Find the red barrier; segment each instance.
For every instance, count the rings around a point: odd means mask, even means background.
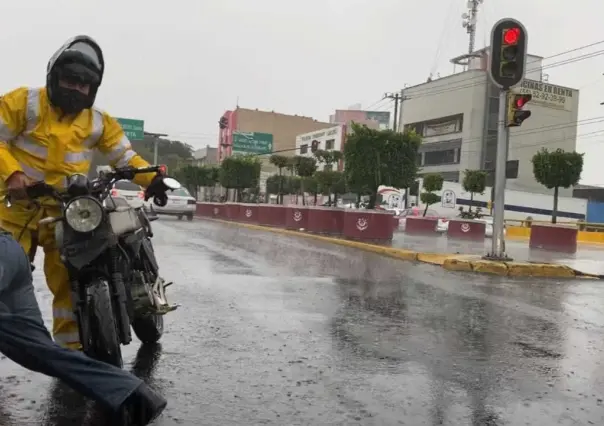
[[[287,229],[291,229],[295,230],[306,229],[308,222],[308,207],[292,206],[287,206],[283,209],[287,211],[286,212],[285,225]]]
[[[197,203],[196,206],[196,210],[195,214],[196,216],[207,217],[211,217],[212,215],[213,206],[211,204],[207,203]]]
[[[258,204],[240,204],[239,209],[239,216],[238,220],[242,222],[251,223],[258,223]]]
[[[234,203],[225,203],[223,208],[221,211],[221,218],[228,220],[237,221],[239,220],[240,216],[239,217],[240,211],[240,204]]]
[[[574,226],[569,226],[550,224],[532,224],[531,229],[529,247],[533,249],[540,249],[573,254],[577,252],[577,243],[578,229]]]
[[[196,216],[218,218],[220,219],[224,204],[219,203],[214,203],[198,202],[196,208]]]
[[[432,217],[410,216],[405,219],[405,233],[412,234],[436,234],[437,230],[438,218]]]
[[[447,237],[452,238],[469,240],[480,241],[484,241],[485,235],[486,223],[482,221],[472,220],[460,220],[454,219],[448,221]]]
[[[221,218],[225,217],[225,211],[224,204],[220,203],[211,203],[212,208],[212,212],[211,217],[216,218]]]
[[[343,231],[344,219],[344,215],[345,211],[343,209],[324,207],[310,207],[307,209],[308,215],[307,230],[313,233],[335,235],[341,235]]]
[[[393,237],[392,213],[386,212],[362,210],[350,210],[345,212],[344,217],[343,232],[343,236],[347,238],[359,240],[380,242],[391,241]]]
[[[285,206],[277,205],[264,204],[260,204],[258,207],[258,223],[261,225],[276,227],[285,227],[286,223],[286,215],[288,210]]]

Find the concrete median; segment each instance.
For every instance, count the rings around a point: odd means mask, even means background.
[[[472,272],[492,275],[516,277],[563,278],[584,278],[601,279],[601,276],[583,273],[565,265],[547,263],[505,262],[484,260],[480,256],[426,252],[386,246],[355,240],[346,239],[339,236],[330,236],[299,230],[288,229],[271,226],[265,226],[228,220],[214,219],[213,209],[203,208],[198,210],[202,218],[234,226],[240,226],[261,231],[265,231],[287,235],[308,238],[370,252],[405,261],[416,262],[440,266],[448,271],[457,272]],[[302,212],[306,213],[305,209],[298,209]],[[381,229],[383,233],[386,226]]]

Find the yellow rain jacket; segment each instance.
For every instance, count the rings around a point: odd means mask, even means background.
[[[150,165],[135,152],[118,122],[107,114],[96,109],[87,109],[75,116],[62,116],[50,105],[45,88],[19,88],[0,97],[0,183],[5,191],[7,179],[15,172],[20,171],[36,181],[43,181],[60,189],[65,188],[67,176],[76,173],[88,174],[94,148],[106,154],[114,167],[145,167]],[[53,335],[58,344],[76,349],[80,347],[77,326],[72,308],[69,278],[54,242],[54,231],[50,225],[38,226],[39,219],[59,214],[58,209],[51,205],[37,211],[27,202],[15,202],[10,208],[0,202],[0,228],[10,232],[17,238],[26,252],[32,254],[32,248],[39,244],[45,251],[44,270],[48,285],[54,296],[53,305]],[[135,183],[147,187],[154,177],[153,173],[136,176]]]

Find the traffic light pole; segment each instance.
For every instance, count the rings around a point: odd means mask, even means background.
[[[509,130],[506,126],[507,100],[508,90],[501,89],[499,96],[499,108],[495,175],[494,190],[493,213],[493,226],[492,247],[491,251],[485,258],[492,260],[512,260],[506,256],[505,248],[504,223],[505,190],[506,182],[506,167],[509,139],[508,134]]]

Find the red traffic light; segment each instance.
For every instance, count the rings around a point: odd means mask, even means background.
[[[504,30],[503,35],[503,40],[504,44],[509,45],[513,45],[518,43],[520,36],[520,32],[521,32],[520,28],[516,27]]]
[[[524,107],[527,103],[531,101],[533,95],[527,94],[523,95],[519,95],[515,98],[515,102],[516,108],[520,109]]]
[[[162,175],[166,175],[167,173],[167,166],[165,165],[160,165],[159,168],[159,173]]]

